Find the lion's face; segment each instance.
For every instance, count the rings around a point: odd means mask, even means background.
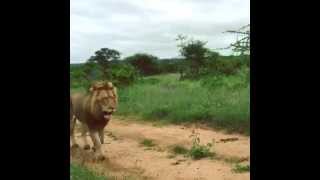
[[[117,105],[117,96],[116,89],[112,84],[111,82],[105,83],[100,82],[93,85],[90,89],[91,92],[94,93],[95,105],[98,109],[98,110],[102,115],[105,120],[109,120],[110,119],[112,114],[116,111]]]

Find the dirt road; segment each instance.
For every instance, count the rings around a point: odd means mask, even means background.
[[[105,143],[103,147],[104,152],[108,159],[103,162],[95,162],[90,159],[92,152],[79,149],[73,149],[71,153],[71,161],[79,163],[97,172],[111,176],[123,177],[128,176],[138,179],[177,180],[208,180],[250,180],[250,172],[237,173],[232,170],[236,164],[249,164],[250,158],[250,137],[233,134],[231,135],[209,129],[172,125],[160,126],[155,126],[150,123],[142,123],[135,121],[129,121],[125,118],[117,116],[113,118],[105,130]],[[201,135],[199,135],[202,144],[213,143],[212,151],[216,153],[216,158],[207,158],[199,160],[193,160],[189,157],[185,157],[181,155],[174,156],[170,150],[173,145],[182,145],[189,148],[192,144],[192,140],[190,136],[194,130]],[[145,139],[152,139],[155,145],[154,147],[148,148],[139,143]],[[76,132],[78,142],[81,146],[83,142],[79,138],[80,134]]]

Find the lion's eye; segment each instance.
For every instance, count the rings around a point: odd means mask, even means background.
[[[99,101],[107,101],[109,99],[107,98],[103,98]]]

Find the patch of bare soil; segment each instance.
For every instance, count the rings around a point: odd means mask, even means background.
[[[105,138],[105,143],[103,147],[107,160],[100,162],[95,162],[90,159],[92,152],[79,149],[72,149],[71,154],[71,161],[79,163],[88,167],[98,172],[108,175],[122,177],[129,176],[135,179],[187,180],[205,180],[209,179],[222,180],[246,180],[250,179],[250,172],[240,173],[235,173],[232,170],[236,163],[249,164],[250,158],[250,138],[245,136],[234,134],[227,134],[213,130],[194,127],[187,127],[175,125],[171,125],[160,127],[156,127],[149,123],[139,123],[135,121],[119,120],[120,117],[114,117],[106,129]],[[192,140],[190,136],[194,130],[199,134],[201,144],[213,143],[212,151],[216,153],[216,157],[212,159],[208,158],[197,160],[192,160],[191,158],[180,155],[172,156],[170,149],[173,145],[181,145],[189,148],[192,144]],[[152,139],[155,145],[154,147],[145,147],[139,143],[145,139]],[[81,138],[77,137],[78,143],[82,145]],[[77,132],[77,136],[81,135]]]

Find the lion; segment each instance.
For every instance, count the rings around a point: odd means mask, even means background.
[[[73,109],[72,100],[70,96],[70,134],[73,134],[74,125],[73,122],[73,116],[74,118],[73,113]]]
[[[100,81],[92,84],[89,90],[89,94],[77,93],[71,95],[71,100],[70,104],[71,108],[70,112],[73,113],[73,118],[70,114],[70,120],[72,143],[72,147],[78,146],[75,140],[74,135],[74,128],[77,119],[81,125],[81,136],[84,142],[84,149],[90,149],[89,145],[86,138],[86,134],[89,130],[90,137],[93,142],[93,149],[95,152],[95,157],[101,160],[105,159],[105,158],[102,152],[101,145],[104,144],[104,129],[107,125],[111,119],[112,115],[116,110],[118,105],[118,101],[117,88],[110,82]]]

